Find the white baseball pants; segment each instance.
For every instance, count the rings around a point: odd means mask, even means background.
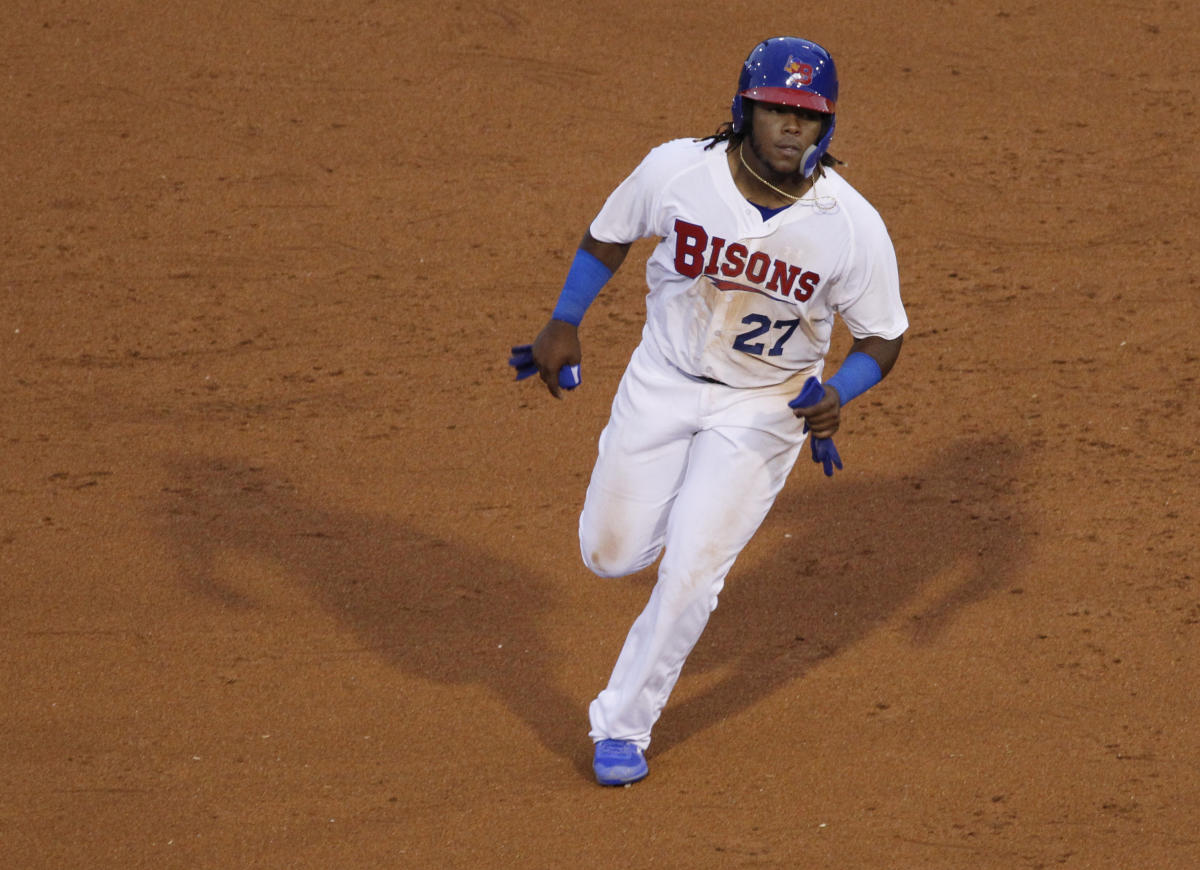
[[[636,350],[617,390],[610,418],[599,439],[599,449],[580,519],[580,545],[586,567],[603,577],[625,576],[649,566],[662,553],[657,582],[645,608],[632,625],[607,686],[589,706],[592,740],[628,739],[644,749],[687,657],[701,635],[735,559],[759,527],[786,481],[804,440],[803,425],[787,405],[810,375],[820,375],[820,366],[798,373],[780,386],[741,390],[687,376],[665,360],[645,341]]]

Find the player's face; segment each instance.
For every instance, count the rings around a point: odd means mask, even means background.
[[[801,172],[804,150],[820,141],[826,116],[812,110],[765,103],[755,103],[749,143],[754,154],[764,166],[780,176],[786,176]]]

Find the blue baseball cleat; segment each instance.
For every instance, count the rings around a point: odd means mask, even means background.
[[[593,767],[598,783],[607,786],[618,786],[630,784],[645,778],[648,774],[648,766],[641,748],[631,741],[607,739],[596,743]]]

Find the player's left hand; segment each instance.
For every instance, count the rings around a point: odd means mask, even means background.
[[[788,403],[796,417],[805,419],[805,431],[809,431],[814,438],[829,439],[837,432],[840,424],[840,397],[835,388],[827,384],[823,385],[814,378],[809,378],[799,395]]]
[[[833,477],[835,466],[839,471],[844,467],[832,439],[832,434],[837,430],[840,417],[840,399],[835,388],[824,385],[813,376],[806,380],[801,392],[788,403],[796,416],[805,419],[804,431],[812,431],[810,442],[813,461],[822,465],[826,476]],[[828,411],[822,410],[829,407],[832,402],[832,429],[827,428],[817,429],[818,424],[828,427]]]

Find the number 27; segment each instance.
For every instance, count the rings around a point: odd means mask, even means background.
[[[777,356],[782,355],[784,345],[793,334],[799,323],[799,319],[775,321],[773,325],[769,317],[759,314],[750,314],[742,319],[742,323],[756,327],[737,336],[733,344],[733,348],[753,355],[762,355],[766,346],[764,342],[750,342],[766,333],[771,329],[782,330],[782,333],[767,352],[768,356]]]

